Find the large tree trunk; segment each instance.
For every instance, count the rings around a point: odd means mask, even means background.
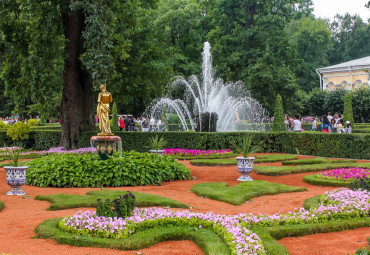
[[[82,12],[77,10],[63,14],[63,23],[64,33],[67,40],[66,51],[68,55],[65,60],[64,71],[63,76],[64,84],[61,107],[61,114],[60,118],[61,122],[61,135],[60,146],[70,149],[74,149],[78,147],[78,142],[81,132],[88,130],[93,130],[94,126],[92,109],[93,105],[93,95],[91,89],[92,86],[90,76],[86,71],[82,69],[81,63],[79,59],[82,49],[81,35],[84,28],[84,17]]]

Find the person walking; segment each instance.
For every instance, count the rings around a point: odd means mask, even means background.
[[[314,133],[317,129],[317,121],[316,116],[313,121],[312,128],[311,132],[312,131],[314,131]]]
[[[155,120],[153,116],[151,116],[151,118],[149,122],[149,131],[154,131]]]
[[[149,129],[149,124],[145,117],[143,117],[142,120],[142,130],[143,132],[147,132]]]
[[[135,127],[135,121],[134,117],[131,117],[130,121],[129,122],[130,131],[132,131],[130,132],[134,131]]]
[[[292,124],[293,132],[302,132],[302,128],[301,121],[299,119],[299,115],[295,115],[295,119],[294,119]]]
[[[289,115],[288,114],[284,114],[284,122],[286,130],[286,131],[290,132],[288,131],[291,131],[291,127],[292,123],[289,118]]]
[[[121,116],[120,118],[119,116],[119,123],[120,131],[122,132],[125,127],[124,121]]]
[[[323,115],[322,120],[321,129],[322,127],[322,132],[327,133],[329,133],[329,129],[330,127],[333,131],[333,128],[331,124],[328,119],[327,115]]]
[[[125,131],[129,131],[129,124],[130,120],[127,115],[125,116],[124,117],[124,121]]]
[[[161,120],[161,118],[159,118],[158,122],[157,120],[157,125],[158,131],[160,131],[161,132],[163,128],[163,124]]]
[[[335,125],[335,120],[332,118],[330,122],[331,124],[332,125],[328,127],[329,134],[330,133],[336,133],[337,128],[336,130]]]

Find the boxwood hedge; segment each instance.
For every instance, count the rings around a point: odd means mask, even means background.
[[[260,152],[278,152],[295,154],[298,150],[301,154],[328,157],[366,159],[370,159],[370,133],[348,134],[330,134],[318,132],[305,132],[301,133],[287,132],[249,132],[253,136],[253,143],[260,146]],[[127,151],[134,150],[141,152],[148,151],[150,138],[154,135],[163,136],[168,142],[168,147],[190,149],[200,149],[204,150],[213,149],[223,149],[232,148],[232,141],[237,140],[241,140],[243,135],[248,132],[216,132],[212,133],[190,132],[116,132],[115,135],[122,137],[123,150]],[[26,147],[39,150],[46,149],[58,145],[60,137],[60,131],[56,130],[41,130],[39,131],[31,131],[28,139],[25,143]],[[96,131],[82,133],[79,142],[79,147],[85,147],[90,146],[90,137],[96,135]],[[13,142],[6,135],[6,131],[0,131],[0,144],[5,144],[9,145]]]

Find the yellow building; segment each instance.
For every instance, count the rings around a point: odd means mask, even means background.
[[[331,66],[316,69],[316,71],[320,77],[320,89],[331,91],[340,89],[351,90],[355,90],[361,87],[369,87],[369,79],[368,74],[369,73],[365,72],[370,70],[370,56],[354,60]]]

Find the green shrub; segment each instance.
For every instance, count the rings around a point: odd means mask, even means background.
[[[14,124],[7,130],[7,135],[12,138],[13,142],[14,141],[24,140],[27,139],[30,131],[30,126],[22,122],[18,122]]]
[[[44,114],[42,114],[40,120],[40,124],[46,124],[46,120]]]
[[[125,218],[131,216],[134,209],[135,200],[135,196],[130,192],[128,190],[126,195],[121,195],[116,199],[112,201],[108,199],[104,201],[104,202],[100,199],[97,200],[97,205],[96,214],[97,216],[114,217],[120,217]]]
[[[343,119],[343,123],[347,122],[345,121],[350,121],[353,130],[355,125],[353,116],[352,101],[352,95],[351,93],[347,93],[344,105]]]
[[[0,213],[4,208],[4,204],[0,199]]]
[[[274,118],[273,122],[272,131],[286,131],[284,121],[284,116],[282,103],[282,99],[280,95],[278,93],[278,97],[277,95],[276,99],[274,114]]]
[[[163,182],[168,181],[190,179],[190,171],[183,165],[171,157],[160,157],[155,154],[132,152],[123,152],[122,157],[112,157],[104,161],[100,160],[98,155],[94,154],[88,154],[76,155],[72,154],[56,155],[50,155],[37,159],[32,160],[28,165],[29,167],[27,174],[27,184],[42,187],[95,187],[110,186],[114,187],[127,186],[138,186],[155,184],[159,185]]]
[[[118,131],[120,130],[118,125],[118,121],[117,108],[116,103],[114,103],[112,109],[112,118],[110,122],[111,127],[111,131]]]
[[[6,124],[2,121],[0,121],[0,129],[6,129],[10,127],[10,125]]]
[[[29,119],[27,123],[30,127],[38,126],[39,124],[39,123],[37,119]]]

